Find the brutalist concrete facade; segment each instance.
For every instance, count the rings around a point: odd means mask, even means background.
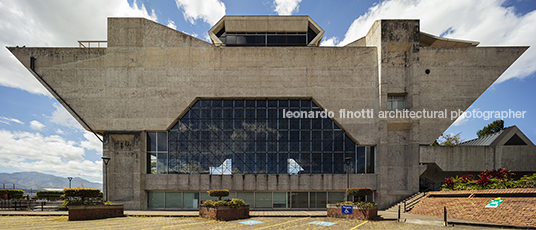
[[[104,156],[109,156],[107,192],[110,200],[126,204],[124,209],[147,210],[147,191],[161,190],[196,191],[225,188],[239,191],[344,191],[346,184],[346,174],[310,174],[288,175],[259,174],[227,175],[190,174],[160,175],[146,173],[146,131],[167,131],[188,109],[198,98],[300,98],[311,99],[322,108],[331,111],[372,109],[376,111],[387,111],[388,95],[404,95],[406,108],[411,111],[449,111],[465,110],[529,47],[476,47],[476,43],[436,37],[420,32],[419,20],[377,20],[366,36],[344,47],[229,47],[211,44],[151,21],[139,18],[108,18],[108,44],[106,48],[46,48],[12,47],[8,48],[30,71],[73,115],[87,130],[91,129],[104,137]],[[419,190],[419,177],[427,167],[420,164],[420,145],[431,143],[455,121],[448,118],[394,118],[342,119],[335,115],[333,119],[358,145],[376,147],[376,169],[374,174],[350,174],[350,187],[365,186],[373,188],[379,195],[374,199],[383,208]],[[300,23],[313,21],[306,16],[277,17],[279,25],[285,21]],[[266,28],[270,28],[272,17],[265,17]],[[242,17],[242,21],[248,22],[248,17]]]

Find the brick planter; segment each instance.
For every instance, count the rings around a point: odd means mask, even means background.
[[[124,217],[124,208],[123,204],[118,204],[116,205],[74,205],[68,206],[69,221],[78,220],[86,220],[101,219],[113,217]]]
[[[233,208],[226,206],[214,206],[216,207],[210,206],[200,205],[199,210],[199,216],[205,218],[222,221],[250,218],[249,211],[249,205],[244,205],[238,208]]]
[[[355,206],[353,206],[353,214],[342,214],[341,206],[339,205],[331,204],[327,204],[327,216],[330,217],[341,218],[352,219],[356,219],[369,220],[374,217],[377,216],[377,205],[373,208],[368,209],[366,208],[362,208]]]

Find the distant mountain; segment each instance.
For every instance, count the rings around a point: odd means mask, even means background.
[[[6,189],[12,189],[14,183],[16,189],[21,189],[25,190],[30,191],[30,189],[34,191],[49,189],[63,189],[69,187],[69,180],[65,177],[60,177],[48,174],[41,173],[35,172],[17,172],[13,173],[0,173],[0,185],[5,184]],[[78,177],[74,177],[71,182],[71,187],[75,188],[78,187],[82,187],[81,182],[85,188],[97,188],[102,189],[102,184],[90,182],[84,179]]]

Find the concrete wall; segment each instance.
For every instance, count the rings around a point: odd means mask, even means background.
[[[536,171],[536,147],[528,145],[524,146],[439,146],[420,146],[420,163],[435,163],[443,171],[470,172],[480,172],[489,169],[505,168],[515,172],[532,172]]]
[[[161,175],[151,174],[146,176],[145,185],[145,189],[149,191],[160,190],[199,191],[206,191],[212,189],[228,189],[234,191],[272,191],[276,190],[289,191],[332,191],[336,190],[343,191],[347,188],[347,175],[343,174],[315,174],[287,175],[261,174],[257,175],[253,174],[221,175],[197,174],[179,174]],[[373,174],[350,174],[350,187],[370,187],[374,190],[376,190],[377,175]]]
[[[108,200],[117,203],[123,203],[126,209],[142,209],[146,207],[146,192],[144,191],[146,166],[145,165],[146,160],[145,145],[145,136],[143,132],[107,132],[104,134],[103,155],[111,158],[107,168],[103,164],[103,181],[108,180],[108,183],[104,183],[103,189],[105,193],[108,192]]]

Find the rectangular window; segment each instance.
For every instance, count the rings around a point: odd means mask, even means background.
[[[326,208],[327,195],[326,192],[310,192],[310,208]]]
[[[397,95],[388,95],[387,108],[389,110],[397,110],[397,109],[401,110],[405,109],[405,96]]]
[[[147,154],[147,174],[168,174],[168,132],[147,132],[146,138]]]
[[[182,193],[180,192],[166,192],[165,195],[165,207],[168,209],[178,209],[182,208]]]
[[[244,200],[245,204],[250,205],[250,209],[255,207],[254,204],[254,193],[252,192],[237,192],[237,198]]]
[[[270,192],[256,192],[255,195],[255,208],[272,208],[272,193]]]
[[[340,202],[344,202],[346,199],[346,193],[344,192],[328,192],[328,203],[333,204]]]
[[[273,195],[273,208],[289,208],[289,200],[288,193],[286,192],[274,192]]]
[[[291,202],[292,208],[308,208],[308,192],[291,192]]]
[[[163,192],[148,192],[148,207],[151,208],[165,208],[165,193]]]
[[[197,192],[184,192],[184,202],[183,207],[186,209],[198,208],[199,200],[199,193]]]

